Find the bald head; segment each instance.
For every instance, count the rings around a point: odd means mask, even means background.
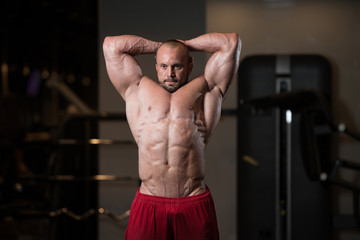
[[[166,47],[174,49],[175,48],[180,47],[187,58],[188,59],[188,63],[191,62],[192,62],[192,57],[190,56],[190,52],[187,46],[182,42],[178,40],[174,39],[170,39],[162,43],[158,49],[156,53],[157,55],[158,50],[163,47]]]
[[[160,47],[162,46],[166,46],[171,48],[182,47],[188,51],[188,49],[186,45],[182,42],[178,40],[174,39],[169,39],[171,40],[168,40],[162,43]]]

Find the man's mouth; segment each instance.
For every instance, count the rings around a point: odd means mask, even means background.
[[[168,83],[175,83],[179,81],[175,79],[174,79],[167,79],[163,82]]]

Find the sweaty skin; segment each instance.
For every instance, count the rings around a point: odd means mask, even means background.
[[[105,38],[104,45],[104,54],[109,78],[126,103],[126,115],[131,130],[138,147],[139,175],[141,181],[140,192],[145,194],[168,197],[181,197],[201,194],[205,189],[205,165],[204,150],[213,130],[220,118],[222,100],[239,64],[240,41],[236,33],[209,33],[187,41],[182,41],[190,51],[203,51],[213,53],[206,65],[204,74],[188,82],[188,78],[193,66],[193,62],[182,45],[163,44],[132,35],[109,37]],[[140,67],[133,56],[156,53],[156,67],[158,83],[143,75]]]

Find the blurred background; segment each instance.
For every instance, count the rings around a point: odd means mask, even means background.
[[[76,0],[72,1],[19,0],[0,2],[0,46],[1,52],[0,107],[0,239],[123,239],[129,210],[139,182],[137,171],[137,149],[124,116],[125,104],[111,84],[106,73],[102,49],[103,38],[110,35],[133,34],[158,41],[174,38],[189,39],[208,32],[238,32],[243,44],[239,74],[235,78],[223,105],[223,114],[210,142],[206,154],[206,182],[214,196],[221,239],[322,239],[345,240],[359,239],[360,146],[358,137],[360,132],[359,90],[360,84],[360,2],[353,0],[302,0],[208,0],[172,2],[160,0],[152,1]],[[311,101],[313,95],[297,95],[279,99],[267,98],[260,108],[239,100],[257,99],[297,89],[311,89],[324,96],[324,100],[330,107],[324,108]],[[138,56],[138,60],[145,74],[156,80],[153,56]],[[202,74],[208,55],[194,52],[195,62],[194,76]],[[330,109],[332,125],[325,121],[322,114]],[[339,123],[344,123],[350,134],[338,131]],[[308,104],[300,110],[293,108],[297,101]]]

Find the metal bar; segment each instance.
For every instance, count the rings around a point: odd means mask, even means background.
[[[90,113],[94,112],[75,92],[63,82],[57,74],[52,74],[50,78],[47,82],[47,86],[53,88],[54,88],[59,91],[62,95],[77,107],[77,109],[84,113]]]
[[[275,163],[274,161],[275,167],[275,238],[276,240],[280,240],[282,239],[281,235],[281,225],[282,223],[281,218],[282,220],[281,211],[281,201],[280,196],[281,192],[280,187],[280,138],[280,110],[276,108],[275,113]]]
[[[116,215],[109,210],[107,209],[102,208],[94,209],[92,208],[85,212],[81,214],[81,215],[74,212],[65,207],[54,210],[47,211],[45,210],[17,210],[9,212],[7,212],[9,216],[11,216],[15,218],[20,217],[22,218],[27,217],[32,217],[30,218],[39,217],[39,218],[48,217],[53,218],[58,217],[62,215],[65,215],[77,221],[81,221],[95,215],[104,215],[108,217],[112,220],[118,222],[125,220],[129,217],[130,211],[131,210],[128,210],[119,215]]]
[[[287,222],[286,229],[287,227],[287,240],[291,240],[292,228],[292,186],[291,188],[292,182],[292,150],[291,145],[292,141],[292,133],[291,129],[292,125],[292,115],[290,110],[286,110],[286,160],[287,168],[286,177],[287,195],[287,208],[286,212]]]
[[[286,120],[286,112],[280,108],[275,109],[275,141],[276,145],[275,160],[275,202],[276,204],[275,209],[276,213],[275,218],[276,227],[275,234],[276,234],[275,239],[280,240],[291,240],[291,196],[288,196],[291,189],[291,144],[289,144],[289,140],[291,140],[291,122],[289,125]],[[291,75],[290,55],[280,55],[276,57],[275,72],[277,76],[275,85],[277,94],[291,90]],[[283,171],[282,164],[286,164],[287,168],[285,174]],[[283,181],[285,181],[286,189],[283,189]],[[285,149],[283,150],[284,140],[286,145]],[[282,199],[284,194],[287,199]],[[285,151],[285,159],[284,159],[283,151]]]
[[[342,166],[348,168],[356,170],[360,170],[360,164],[353,162],[352,162],[345,160],[341,160]]]
[[[108,175],[97,175],[85,176],[65,175],[56,175],[46,176],[40,175],[36,175],[34,176],[24,177],[20,177],[19,180],[26,181],[31,181],[35,180],[42,181],[90,181],[140,181],[138,177],[127,176],[121,177],[122,176]]]
[[[128,140],[120,140],[106,139],[102,139],[92,138],[87,141],[81,141],[77,139],[60,139],[58,140],[58,144],[63,145],[76,145],[88,143],[92,145],[113,145],[117,144],[122,145],[135,145],[135,142]]]

